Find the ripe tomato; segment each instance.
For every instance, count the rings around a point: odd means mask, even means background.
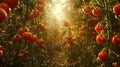
[[[21,40],[20,36],[15,36],[11,39],[16,42],[17,42]]]
[[[96,38],[96,42],[99,44],[104,44],[106,41],[107,40],[105,36],[103,35],[97,35]]]
[[[23,53],[19,53],[21,54],[18,54],[18,58],[20,59],[24,58],[24,54]]]
[[[116,62],[112,63],[113,67],[120,67],[120,64]]]
[[[115,35],[114,37],[113,35],[112,42],[114,45],[119,45],[120,43],[120,37],[117,36],[119,35]]]
[[[34,18],[36,18],[40,16],[40,12],[37,8],[35,11],[34,9]]]
[[[84,30],[80,30],[79,32],[80,36],[84,36],[86,34]]]
[[[94,16],[100,16],[102,12],[103,11],[99,8],[92,10],[93,17]]]
[[[113,13],[118,14],[116,15],[120,15],[120,4],[116,4],[113,8]]]
[[[30,42],[34,42],[37,41],[37,36],[35,35],[33,35],[30,40]]]
[[[44,39],[39,39],[37,42],[38,45],[41,46],[42,46],[43,42],[44,44]]]
[[[19,28],[18,32],[21,36],[25,31],[26,33],[26,29],[22,28]]]
[[[84,14],[90,14],[92,11],[91,7],[87,6],[86,5],[83,9]]]
[[[34,14],[35,16],[34,11],[33,9],[29,14],[28,12],[27,20],[33,20],[34,18]]]
[[[23,39],[30,41],[32,37],[32,33],[30,32],[24,32],[22,35]]]
[[[37,23],[37,27],[41,29],[42,31],[46,31],[46,29],[44,25],[45,24],[39,23]]]
[[[107,60],[108,56],[109,55],[105,52],[102,52],[98,53],[98,58],[103,61]]]
[[[37,9],[41,12],[44,10],[45,6],[44,4],[38,4],[37,7]]]
[[[99,24],[95,26],[95,30],[97,33],[101,33],[101,32],[104,28],[103,24]]]
[[[12,8],[16,8],[20,2],[18,1],[20,0],[5,0],[1,1],[4,2],[10,6]]]
[[[0,8],[3,8],[7,13],[9,15],[11,11],[11,9],[6,3],[2,2],[1,4],[0,2]]]
[[[0,57],[4,56],[3,55],[3,50],[0,50]]]
[[[7,16],[7,12],[2,8],[0,8],[0,24],[6,20],[8,15]]]

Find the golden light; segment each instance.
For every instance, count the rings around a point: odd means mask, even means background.
[[[61,22],[63,22],[67,20],[68,20],[68,15],[67,17],[68,12],[67,14],[66,10],[69,5],[69,1],[67,0],[51,0],[51,2],[47,4],[46,11],[46,16],[47,20],[51,23],[50,25],[53,23],[60,25],[64,24]]]

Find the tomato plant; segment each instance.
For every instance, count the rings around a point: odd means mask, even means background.
[[[91,7],[87,6],[86,5],[83,9],[84,14],[90,14],[92,11]]]
[[[99,53],[98,54],[98,58],[103,61],[107,60],[108,56],[107,52],[101,52]]]
[[[97,35],[96,38],[96,42],[99,44],[104,44],[106,41],[107,40],[105,36],[103,35]]]
[[[0,24],[6,20],[8,15],[7,16],[7,12],[2,8],[0,8]]]
[[[118,14],[116,15],[120,15],[120,4],[116,4],[113,8],[113,13]]]

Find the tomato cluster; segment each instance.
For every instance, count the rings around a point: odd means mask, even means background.
[[[11,12],[11,8],[16,8],[18,6],[19,2],[19,0],[3,0],[0,4],[0,24],[5,21],[10,14]]]
[[[97,7],[98,8],[93,9],[89,6],[85,6],[83,9],[84,14],[92,14],[94,16],[100,16],[102,13],[102,9]]]
[[[27,20],[33,20],[35,18],[39,17],[42,11],[44,10],[45,4],[44,5],[45,0],[38,0],[38,5],[37,3],[36,9],[33,10],[28,13]]]

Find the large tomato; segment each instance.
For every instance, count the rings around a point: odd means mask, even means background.
[[[95,26],[95,30],[97,33],[101,33],[101,32],[104,28],[103,24],[99,24]]]
[[[120,15],[120,4],[116,4],[113,8],[113,13],[118,14],[116,15]]]
[[[32,33],[30,32],[24,32],[22,35],[23,39],[30,41],[32,37]]]
[[[0,50],[0,57],[4,56],[3,55],[3,50]]]
[[[87,6],[86,5],[83,9],[84,14],[90,14],[92,11],[91,7]]]
[[[42,46],[43,42],[44,44],[44,39],[39,39],[37,42],[38,45],[41,46]]]
[[[100,44],[104,44],[106,41],[107,40],[105,36],[103,35],[97,35],[96,38],[97,43]]]
[[[3,8],[7,13],[9,15],[11,11],[11,9],[6,3],[2,2],[1,4],[0,2],[0,8]]]
[[[34,9],[34,18],[36,18],[40,16],[40,12],[37,8],[35,11]]]
[[[24,58],[24,54],[23,53],[19,53],[21,54],[18,54],[18,58],[20,59]]]
[[[100,16],[102,12],[103,11],[99,8],[92,10],[93,17],[94,16]]]
[[[33,20],[35,16],[34,10],[32,10],[29,14],[28,12],[27,20]]]
[[[0,8],[0,24],[6,20],[8,15],[7,16],[7,12],[2,8]]]
[[[16,8],[20,2],[18,1],[20,0],[3,0],[3,2],[4,2],[10,6],[12,8]]]
[[[44,10],[45,6],[44,4],[38,4],[37,7],[37,9],[41,12]]]
[[[103,61],[107,60],[108,56],[109,55],[105,52],[102,52],[98,53],[98,58]]]
[[[115,35],[114,37],[113,35],[112,42],[115,46],[116,45],[120,44],[120,37],[117,36],[119,35]]]

